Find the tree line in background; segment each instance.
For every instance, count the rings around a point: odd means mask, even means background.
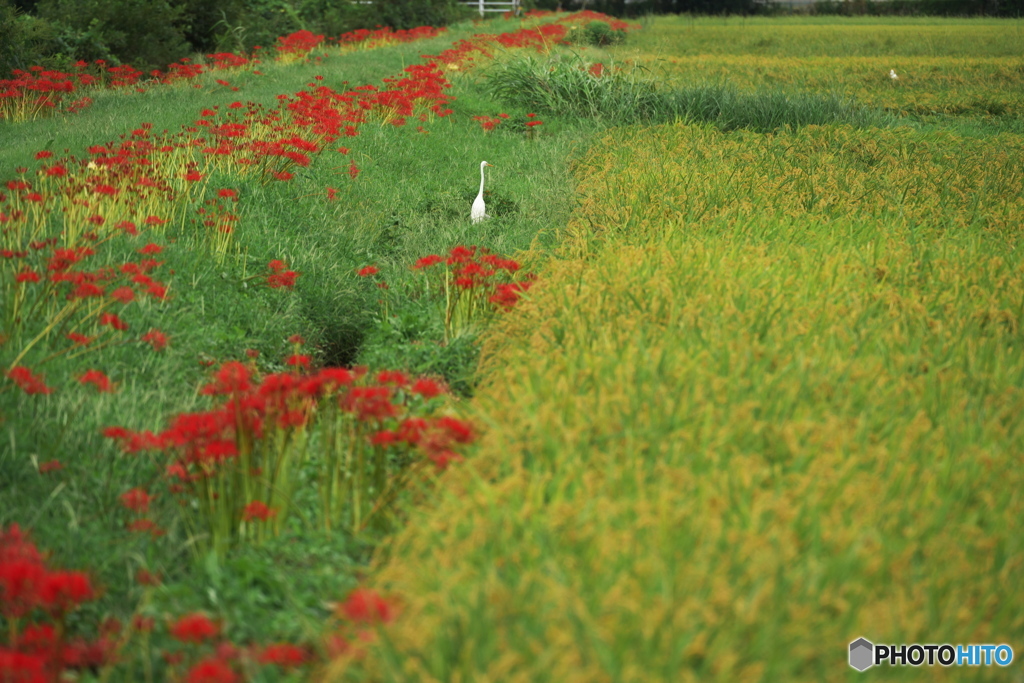
[[[162,68],[192,54],[224,51],[246,52],[257,46],[272,46],[276,38],[303,29],[330,36],[361,28],[384,26],[401,29],[424,25],[443,26],[473,14],[455,0],[381,0],[368,4],[342,0],[0,0],[0,76],[33,65],[64,68],[77,61],[103,59],[113,64],[128,63],[140,68]],[[653,13],[736,14],[771,14],[791,11],[791,0],[523,0],[525,9],[569,10],[588,9],[628,18]],[[809,12],[846,15],[903,14],[1022,16],[1024,0],[819,0],[800,9]]]
[[[257,46],[272,47],[277,37],[303,29],[334,37],[353,29],[381,26],[404,29],[425,25],[442,26],[467,17],[470,11],[453,0],[389,0],[367,4],[341,0],[0,0],[0,79],[14,69],[37,65],[63,68],[79,60],[103,59],[113,63],[129,63],[141,69],[162,68],[194,53],[247,52]]]

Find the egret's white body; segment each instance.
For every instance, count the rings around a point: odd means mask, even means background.
[[[471,212],[471,219],[473,223],[477,223],[486,218],[491,218],[486,213],[486,208],[484,198],[484,185],[485,181],[484,168],[493,165],[483,160],[480,166],[481,179],[479,192],[472,205]]]
[[[890,78],[893,80],[899,80],[899,77],[893,69],[890,69]]]

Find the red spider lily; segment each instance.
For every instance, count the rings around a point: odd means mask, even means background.
[[[181,642],[199,644],[205,641],[211,640],[219,634],[220,630],[219,626],[201,613],[193,613],[179,618],[170,628],[170,635]]]
[[[388,445],[401,442],[402,440],[396,431],[389,430],[382,430],[373,434],[369,442],[374,445]]]
[[[231,189],[222,189],[218,191],[218,197],[223,198],[228,198],[233,199],[237,201],[238,197],[238,191]]]
[[[215,381],[203,387],[201,393],[205,395],[224,395],[248,392],[252,388],[248,367],[242,363],[235,361],[228,361],[223,364],[215,375]]]
[[[17,273],[14,280],[18,283],[30,282],[35,283],[40,281],[41,279],[40,275],[27,267]]]
[[[428,255],[417,260],[413,267],[415,269],[421,269],[428,268],[441,262],[444,260],[441,256],[435,255]]]
[[[100,314],[98,323],[102,326],[109,326],[116,330],[123,331],[128,330],[128,325],[115,314],[105,312]]]
[[[277,273],[273,273],[267,276],[267,285],[271,288],[285,288],[290,289],[294,287],[298,276],[297,272],[289,270]]]
[[[163,251],[163,247],[154,243],[150,243],[138,250],[137,249],[138,253],[145,255],[153,255],[161,253]]]
[[[284,643],[267,645],[257,656],[257,661],[261,664],[269,664],[276,665],[283,668],[289,668],[302,666],[310,660],[310,655],[306,650],[290,644]]]
[[[151,502],[155,496],[149,495],[144,489],[138,488],[134,488],[120,496],[121,503],[128,509],[139,514],[143,514],[147,512]]]
[[[398,407],[391,403],[391,390],[386,387],[354,387],[340,400],[340,405],[343,409],[356,415],[359,421],[380,420],[396,416],[398,412]]]
[[[141,341],[149,343],[155,351],[163,350],[167,345],[169,340],[167,335],[158,329],[152,329],[141,337]]]
[[[360,171],[353,161],[349,168],[349,174],[350,178],[355,179],[358,175]]]
[[[49,394],[53,392],[52,388],[45,385],[44,379],[42,375],[33,375],[29,369],[22,366],[15,366],[6,373],[6,376],[22,389],[26,394]]]
[[[377,383],[382,385],[391,384],[401,387],[408,385],[409,379],[407,375],[400,371],[390,371],[386,370],[380,372],[376,378]]]
[[[280,260],[275,259],[268,263],[268,267],[271,271],[276,273],[284,270],[288,267],[286,263]]]
[[[99,392],[113,393],[114,389],[108,376],[100,370],[90,369],[79,377],[79,382],[83,384],[93,384]]]
[[[308,355],[294,354],[286,358],[286,364],[293,367],[308,368],[312,359]]]
[[[236,683],[242,679],[238,675],[229,664],[216,657],[207,657],[196,664],[189,670],[186,679],[186,683]]]
[[[123,286],[116,289],[110,293],[110,296],[116,300],[124,304],[127,304],[134,300],[135,296],[134,290],[127,286]]]
[[[46,473],[63,469],[63,464],[58,460],[54,459],[44,463],[39,464],[38,471],[41,473]]]
[[[357,588],[351,592],[345,601],[339,607],[340,616],[350,621],[362,624],[389,623],[394,617],[394,608],[375,591],[371,589]]]
[[[64,613],[73,609],[82,603],[93,600],[95,595],[91,582],[87,575],[81,572],[73,571],[59,571],[48,573],[38,587],[38,601],[41,607],[54,614]]]
[[[289,337],[288,340],[289,343],[297,345],[302,345],[305,343],[305,339],[300,335],[296,334]]]
[[[243,516],[243,521],[266,521],[277,515],[277,510],[269,507],[264,503],[260,501],[253,501],[244,507]]]
[[[366,277],[374,275],[380,272],[376,266],[370,265],[364,267],[357,272],[358,276],[362,277]]]
[[[427,378],[420,378],[411,386],[410,391],[423,397],[429,399],[442,394],[446,391],[443,386],[435,380]]]
[[[197,171],[191,171],[183,175],[184,179],[190,182],[197,182],[203,179],[203,175]]]
[[[333,201],[336,199],[338,191],[334,188],[329,187],[327,190],[327,197],[329,201]]]

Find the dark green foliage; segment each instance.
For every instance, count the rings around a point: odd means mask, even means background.
[[[101,58],[130,63],[139,68],[163,68],[189,52],[190,48],[181,29],[184,20],[182,7],[173,5],[165,0],[42,0],[37,7],[39,16],[61,27],[59,38],[62,53],[70,59],[91,60]]]
[[[11,4],[10,0],[0,0],[0,77],[5,76],[15,69],[26,69],[31,65],[51,66],[55,67],[62,65],[59,59],[55,58],[57,51],[57,29],[49,22],[21,12],[19,8]]]
[[[531,58],[512,60],[491,71],[487,82],[491,92],[509,105],[551,114],[601,119],[608,125],[681,121],[710,123],[724,130],[743,129],[768,132],[785,127],[847,123],[855,125],[882,125],[887,121],[883,115],[836,96],[776,91],[742,92],[731,86],[720,84],[702,84],[679,88],[659,88],[655,81],[636,69],[628,71],[605,67],[602,76],[594,76],[586,63],[576,56],[569,59],[557,58],[544,62]]]

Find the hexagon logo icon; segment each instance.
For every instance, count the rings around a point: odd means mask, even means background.
[[[862,637],[850,643],[849,648],[849,662],[850,666],[857,670],[862,672],[873,665],[873,644]]]

